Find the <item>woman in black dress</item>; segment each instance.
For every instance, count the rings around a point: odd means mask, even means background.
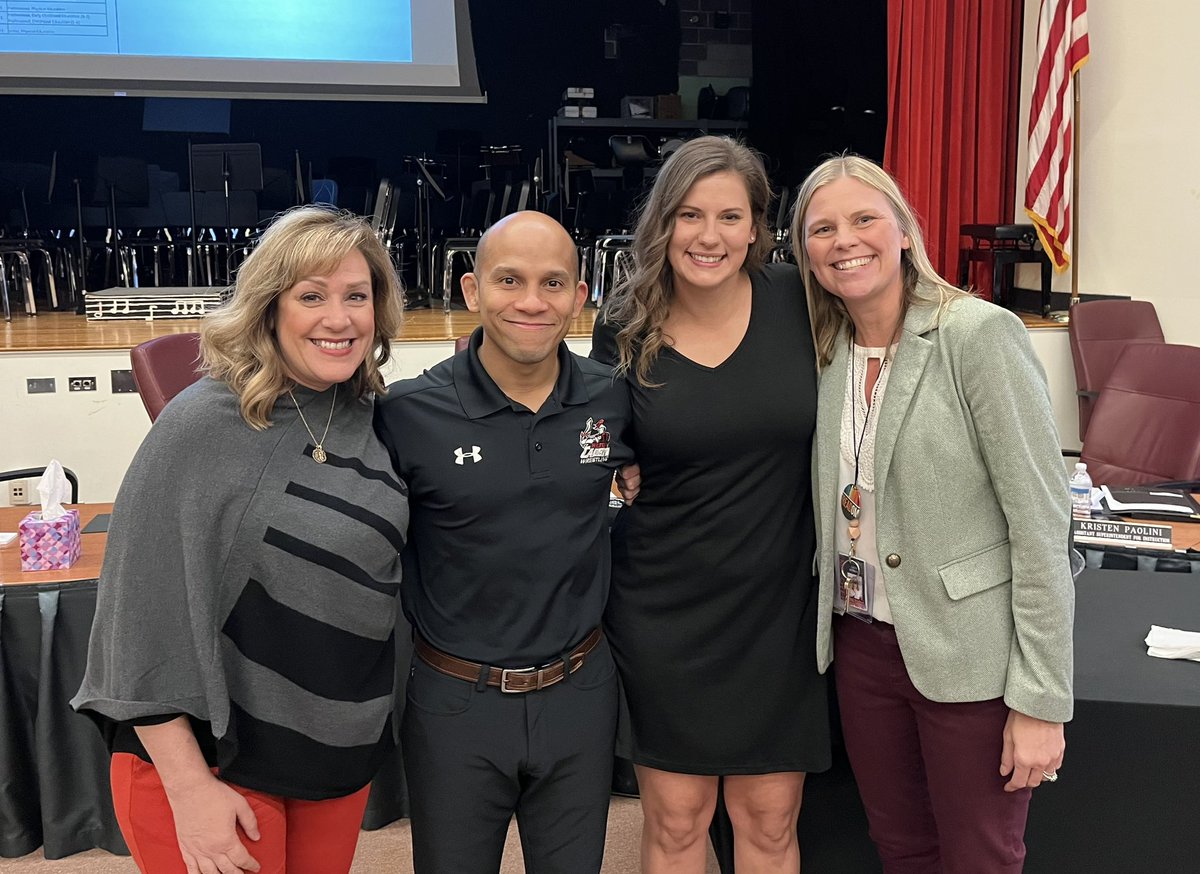
[[[816,404],[814,354],[802,284],[794,265],[763,265],[771,244],[765,217],[771,194],[762,164],[751,150],[729,139],[708,136],[686,143],[663,166],[637,223],[634,273],[616,292],[594,335],[593,356],[614,363],[630,380],[642,489],[636,502],[623,513],[614,532],[613,588],[605,624],[628,698],[633,730],[633,753],[644,810],[643,871],[704,871],[705,839],[721,781],[735,836],[735,863],[744,871],[797,871],[800,859],[795,826],[806,772],[829,767],[826,691],[814,658],[816,591],[813,575],[814,534],[809,471]]]

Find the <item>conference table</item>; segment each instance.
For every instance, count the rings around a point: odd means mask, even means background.
[[[1026,872],[1179,872],[1200,870],[1200,831],[1196,824],[1200,806],[1200,662],[1148,657],[1144,640],[1152,624],[1200,632],[1200,579],[1195,574],[1086,569],[1077,579],[1075,633],[1075,715],[1066,728],[1067,748],[1059,782],[1034,791],[1027,833],[1029,856]]]
[[[1097,569],[1200,574],[1200,523],[1172,523],[1173,550],[1166,550],[1074,543],[1075,549],[1084,555],[1086,567]],[[1160,521],[1152,524],[1165,524]]]
[[[98,846],[115,853],[127,852],[113,814],[108,788],[107,753],[99,733],[88,720],[73,713],[67,703],[81,681],[106,533],[83,533],[81,557],[69,571],[21,572],[17,541],[0,549],[0,776],[0,857],[20,857],[44,845],[46,858],[58,858]],[[30,507],[0,508],[0,531],[14,532]],[[112,505],[79,506],[83,528]]]
[[[107,538],[106,523],[112,504],[74,505],[81,514],[81,557],[70,570],[22,573],[17,541],[0,549],[0,859],[23,856],[42,846],[46,859],[57,859],[95,847],[124,855],[128,852],[115,818],[109,793],[108,753],[100,734],[90,720],[73,712],[69,705],[82,679],[102,560]],[[396,752],[389,756],[375,780],[364,817],[364,828],[375,829],[408,815],[408,801],[400,756]],[[14,532],[31,507],[0,508],[0,532]]]
[[[1153,624],[1200,631],[1200,580],[1192,574],[1087,569],[1076,580],[1076,714],[1066,731],[1068,747],[1060,781],[1035,791],[1029,817],[1027,872],[1109,872],[1194,870],[1200,857],[1200,830],[1194,826],[1200,797],[1200,663],[1150,658],[1142,641]],[[96,847],[125,853],[108,796],[107,752],[94,725],[68,707],[82,677],[106,534],[84,533],[81,560],[68,571],[21,573],[16,543],[0,548],[0,857],[18,857],[43,846],[45,857],[55,859]],[[852,776],[840,750],[829,773],[810,775],[800,825],[807,871],[857,874],[879,871]],[[393,755],[374,784],[363,827],[376,828],[409,814],[399,755]],[[0,508],[0,531],[14,531],[28,508]],[[111,504],[79,505],[83,527],[110,512]]]
[[[1190,573],[1087,569],[1076,579],[1075,656],[1075,714],[1065,730],[1067,747],[1060,780],[1033,791],[1026,835],[1026,874],[1131,874],[1135,872],[1179,872],[1200,870],[1200,832],[1195,821],[1200,805],[1200,662],[1158,659],[1147,655],[1144,640],[1152,624],[1200,632],[1200,578]],[[872,874],[883,870],[866,834],[866,822],[844,751],[835,743],[833,769],[807,777],[799,828],[805,870],[825,874]]]

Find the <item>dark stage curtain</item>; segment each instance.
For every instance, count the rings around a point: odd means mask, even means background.
[[[884,165],[897,179],[923,221],[931,260],[942,275],[955,281],[960,225],[967,223],[1001,224],[1011,222],[1015,193],[1018,94],[1021,48],[1022,0],[888,0],[888,120]],[[990,292],[990,278],[980,275],[977,285]]]

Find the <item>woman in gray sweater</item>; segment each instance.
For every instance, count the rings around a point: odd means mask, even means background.
[[[201,355],[207,375],[170,402],[142,444],[123,482],[113,512],[84,682],[72,704],[98,722],[113,748],[112,780],[117,819],[142,872],[345,872],[350,868],[370,779],[393,742],[394,626],[402,545],[408,521],[407,492],[372,429],[373,400],[403,312],[399,282],[386,252],[368,226],[355,216],[304,206],[275,221],[239,272],[234,299],[202,326]]]

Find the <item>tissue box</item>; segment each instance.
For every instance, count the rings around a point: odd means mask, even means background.
[[[80,519],[78,510],[70,509],[64,516],[52,521],[42,521],[40,511],[30,512],[18,525],[21,566],[21,571],[40,571],[66,569],[72,566],[80,557]]]

